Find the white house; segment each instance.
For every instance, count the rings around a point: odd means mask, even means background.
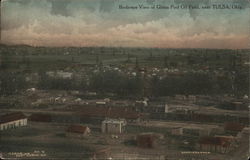
[[[102,124],[102,133],[123,133],[125,129],[126,123],[127,122],[123,119],[107,119],[103,121]]]
[[[19,127],[24,126],[28,125],[27,124],[27,118],[23,113],[19,112],[14,112],[16,113],[11,113],[0,116],[0,130],[5,130]]]
[[[169,108],[168,104],[165,104],[165,111],[164,109],[165,113],[169,113]]]
[[[74,74],[70,72],[58,71],[49,71],[45,73],[47,74],[46,75],[50,77],[56,78],[71,79],[72,79],[73,75]]]

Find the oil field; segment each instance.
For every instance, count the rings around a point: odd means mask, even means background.
[[[244,160],[249,156],[249,66],[249,50],[245,49],[232,50],[228,49],[181,49],[106,47],[38,47],[22,45],[1,45],[0,50],[0,154],[1,158],[34,159],[130,159],[188,160]]]

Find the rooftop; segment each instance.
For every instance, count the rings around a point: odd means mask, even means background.
[[[232,138],[224,137],[204,137],[200,139],[199,142],[200,144],[204,144],[213,145],[225,147],[229,146],[231,144]]]
[[[224,129],[228,131],[233,131],[237,132],[241,131],[244,127],[242,124],[233,122],[229,122],[224,124]]]
[[[120,123],[118,124],[122,123],[126,123],[127,122],[123,119],[107,119],[102,122],[104,123]]]
[[[88,127],[87,126],[79,125],[72,125],[68,127],[66,131],[68,132],[79,133],[85,133],[87,131]]]
[[[18,120],[23,119],[27,118],[26,117],[22,112],[15,112],[13,113],[9,113],[1,116],[0,119],[0,124],[9,122]]]

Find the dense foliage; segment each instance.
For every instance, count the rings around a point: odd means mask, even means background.
[[[18,92],[19,91],[23,90],[23,89],[27,88],[27,84],[28,85],[25,79],[25,75],[21,73],[10,72],[6,72],[2,71],[1,73],[0,71],[0,94],[3,95],[10,95]]]

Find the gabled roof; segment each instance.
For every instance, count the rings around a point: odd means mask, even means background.
[[[72,125],[68,127],[66,131],[69,132],[78,133],[82,133],[82,134],[86,132],[88,128],[87,126],[79,125]]]
[[[204,144],[215,145],[225,147],[229,146],[231,143],[232,139],[223,137],[204,137],[200,139],[199,142],[200,144]]]
[[[233,122],[229,122],[224,124],[224,129],[230,131],[238,132],[242,130],[244,127],[242,124]]]
[[[152,148],[154,144],[155,137],[156,136],[151,133],[144,133],[142,134],[137,135],[136,139],[137,143],[138,146],[148,148]]]
[[[6,114],[0,117],[0,124],[14,121],[27,118],[22,112],[16,112],[12,113]]]

